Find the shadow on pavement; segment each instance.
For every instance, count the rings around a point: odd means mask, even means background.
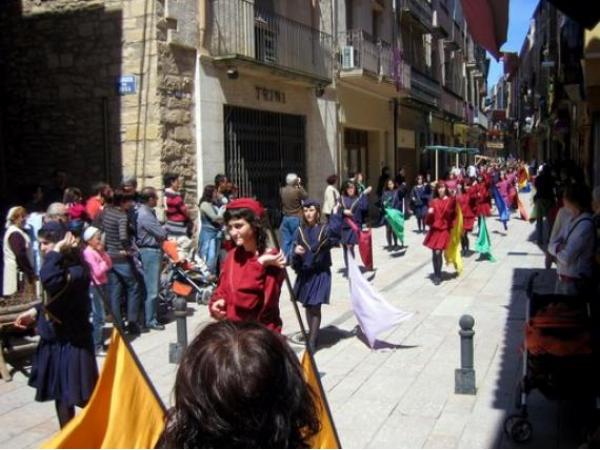
[[[589,427],[593,412],[593,395],[588,395],[584,398],[573,394],[554,399],[545,397],[539,390],[534,390],[527,396],[528,419],[532,426],[532,438],[525,443],[518,443],[513,440],[505,429],[504,419],[500,422],[493,445],[494,448],[577,448],[585,443],[588,430],[595,430]],[[519,397],[518,384],[523,377],[523,352],[525,320],[528,303],[527,296],[527,284],[530,277],[535,273],[539,274],[534,284],[534,293],[547,294],[553,291],[556,273],[551,270],[517,268],[513,272],[509,311],[504,331],[504,337],[499,349],[501,356],[500,368],[494,393],[493,408],[505,411],[505,418],[517,412]],[[574,380],[578,379],[575,373]]]
[[[395,344],[380,340],[376,340],[372,349],[375,350],[382,350],[386,349],[390,350],[405,349],[409,349],[419,347],[417,346],[409,345],[405,345]],[[354,330],[354,333],[360,341],[370,348],[370,346],[366,337],[358,325]]]

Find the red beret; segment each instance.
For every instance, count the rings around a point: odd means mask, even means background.
[[[262,218],[265,212],[264,208],[260,202],[254,199],[250,198],[239,198],[234,200],[227,204],[226,209],[228,210],[245,208],[251,210],[257,217]]]
[[[436,188],[442,187],[446,187],[446,182],[443,180],[438,180],[436,184]]]

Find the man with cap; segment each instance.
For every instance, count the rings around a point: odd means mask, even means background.
[[[286,177],[286,186],[280,190],[280,194],[282,207],[283,217],[280,227],[281,238],[282,242],[281,246],[286,259],[290,254],[293,242],[294,234],[299,226],[302,213],[302,201],[307,198],[307,194],[302,186],[300,177],[294,173],[289,173]]]

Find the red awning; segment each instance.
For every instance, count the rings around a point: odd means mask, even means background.
[[[498,60],[500,57],[500,48],[506,42],[508,25],[508,4],[509,0],[461,0],[463,11],[469,31],[475,41],[487,50]]]

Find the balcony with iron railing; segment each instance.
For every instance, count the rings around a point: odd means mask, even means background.
[[[214,60],[238,61],[267,67],[288,75],[319,80],[319,81],[329,83],[332,76],[332,37],[328,34],[291,19],[258,7],[252,2],[245,0],[210,0],[207,12],[206,47]]]
[[[407,15],[413,19],[416,23],[420,24],[423,30],[427,32],[431,31],[433,27],[432,21],[433,17],[432,4],[427,0],[401,0],[400,5],[402,13]]]
[[[412,67],[411,70],[411,86],[410,95],[413,99],[431,106],[438,107],[440,103],[441,89],[439,84],[429,76]]]
[[[362,29],[344,31],[340,33],[338,41],[340,49],[340,79],[362,85],[367,89],[383,90],[385,95],[394,95],[392,88],[395,84],[398,89],[406,90],[410,88],[411,80],[410,68],[403,60],[399,49],[394,50],[392,45],[380,39],[376,39]],[[381,86],[382,82],[389,86]]]

